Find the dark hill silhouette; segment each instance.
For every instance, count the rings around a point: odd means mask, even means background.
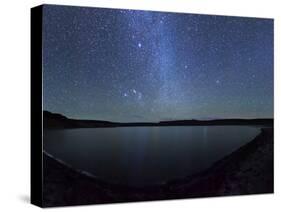
[[[273,119],[266,118],[264,119],[229,119],[207,120],[182,120],[168,121],[154,122],[156,123],[150,122],[142,122],[126,123],[114,122],[99,120],[84,120],[67,118],[66,116],[57,113],[53,113],[48,111],[43,111],[43,124],[44,128],[87,128],[110,127],[123,127],[146,126],[200,126],[223,125],[254,125],[273,126]]]
[[[108,121],[90,120],[80,120],[67,118],[67,117],[57,113],[52,113],[48,111],[43,111],[43,124],[44,128],[78,128],[97,127],[114,127],[115,125],[116,124]]]
[[[176,126],[195,125],[267,125],[272,126],[273,124],[273,119],[272,119],[266,118],[268,119],[228,119],[208,120],[183,120],[169,121],[165,121],[159,122],[160,125],[165,126],[171,126],[175,125]]]

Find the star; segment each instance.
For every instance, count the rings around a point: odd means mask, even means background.
[[[138,94],[138,99],[141,100],[142,98],[142,93],[140,91]]]

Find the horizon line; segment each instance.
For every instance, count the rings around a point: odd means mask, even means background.
[[[151,121],[145,121],[129,122],[111,121],[103,119],[89,119],[73,118],[61,113],[56,112],[52,112],[48,110],[42,110],[42,113],[47,112],[51,113],[52,114],[60,115],[65,117],[68,119],[84,121],[99,121],[115,123],[156,123],[167,122],[184,121],[211,121],[228,120],[253,120],[266,119],[270,119],[274,120],[274,117],[253,118],[226,118],[208,119],[197,119],[193,118],[189,119],[177,119],[169,120]]]

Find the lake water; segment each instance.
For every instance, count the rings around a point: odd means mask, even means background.
[[[98,177],[110,182],[127,184],[132,185],[158,184],[176,178],[187,176],[203,170],[209,167],[216,161],[227,155],[253,139],[259,132],[259,128],[244,126],[175,126],[171,127],[132,127],[77,129],[49,130],[44,130],[44,150],[55,157],[80,170],[86,171]]]

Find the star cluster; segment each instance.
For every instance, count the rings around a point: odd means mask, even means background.
[[[264,19],[172,13],[144,11],[44,5],[43,15],[43,100],[44,110],[60,113],[72,118],[87,119],[95,119],[126,122],[143,121],[154,121],[184,119],[243,118],[256,118],[273,117],[273,19]]]

